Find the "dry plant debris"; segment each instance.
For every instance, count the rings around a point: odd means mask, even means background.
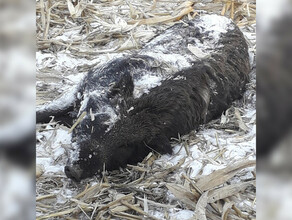
[[[177,219],[223,219],[255,219],[256,202],[255,189],[255,153],[252,147],[248,151],[244,148],[247,144],[253,144],[255,120],[255,65],[251,74],[251,80],[243,100],[238,101],[219,118],[203,126],[198,133],[192,132],[188,135],[173,139],[173,144],[176,148],[173,163],[166,163],[165,157],[151,153],[141,163],[113,172],[104,172],[102,176],[77,184],[70,182],[60,170],[51,167],[65,164],[72,146],[64,144],[56,145],[60,129],[68,133],[69,129],[59,125],[53,119],[50,123],[37,126],[37,160],[45,160],[52,155],[52,162],[50,170],[45,166],[37,163],[36,198],[37,219]],[[65,90],[76,84],[77,80],[90,69],[117,56],[135,51],[156,34],[177,22],[182,22],[204,13],[216,13],[232,18],[246,34],[252,56],[256,54],[255,34],[256,0],[206,0],[199,2],[176,0],[127,0],[36,0],[37,24],[37,104],[40,105],[53,99]],[[196,173],[192,164],[196,158],[201,158]],[[56,154],[59,148],[66,149],[63,154]],[[237,148],[242,148],[242,151],[236,151]],[[230,137],[230,141],[223,142]]]

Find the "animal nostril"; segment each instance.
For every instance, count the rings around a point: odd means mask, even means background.
[[[69,166],[65,166],[65,167],[64,171],[67,177],[70,178],[72,177],[71,167]]]
[[[69,166],[65,166],[65,171],[66,175],[68,173],[70,173],[70,167]]]
[[[79,169],[77,168],[79,167],[69,166],[65,166],[64,171],[67,177],[77,182],[81,181],[80,180],[81,173]]]

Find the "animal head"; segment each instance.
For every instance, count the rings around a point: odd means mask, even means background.
[[[119,167],[124,167],[128,164],[134,164],[143,160],[146,155],[151,151],[162,153],[171,153],[171,147],[168,138],[160,132],[146,115],[136,117],[129,117],[116,123],[114,127],[99,140],[90,140],[80,143],[79,159],[73,163],[73,165],[65,167],[65,173],[67,177],[77,182],[81,180],[101,173],[104,169],[109,171],[119,169]]]
[[[95,141],[91,140],[81,144],[80,149],[79,155],[79,159],[72,164],[74,165],[69,166],[65,166],[65,173],[67,177],[77,182],[81,181],[80,180],[100,174],[104,170],[114,170],[124,166],[127,164],[127,158],[131,156],[133,153],[134,148],[126,144],[118,143],[103,143],[101,144]]]

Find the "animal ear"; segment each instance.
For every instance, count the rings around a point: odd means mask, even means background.
[[[172,152],[172,148],[169,140],[164,134],[160,134],[150,141],[149,145],[156,151],[159,153],[164,154],[168,153],[171,154]]]

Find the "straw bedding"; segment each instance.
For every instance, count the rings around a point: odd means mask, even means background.
[[[88,179],[77,185],[66,178],[61,168],[69,157],[72,147],[68,138],[68,129],[52,119],[49,123],[37,125],[37,178],[36,183],[37,219],[255,219],[256,200],[255,191],[255,66],[253,57],[256,51],[255,42],[255,1],[203,1],[195,4],[189,1],[105,1],[69,1],[39,0],[36,7],[37,17],[37,104],[40,105],[53,99],[74,85],[89,70],[115,57],[131,53],[139,48],[155,35],[177,22],[182,22],[203,13],[220,14],[232,18],[244,32],[249,44],[252,68],[250,75],[251,79],[243,100],[237,101],[221,117],[203,126],[200,130],[173,140],[175,154],[170,157],[150,153],[140,164],[129,166],[123,170],[103,173],[101,178]]]

